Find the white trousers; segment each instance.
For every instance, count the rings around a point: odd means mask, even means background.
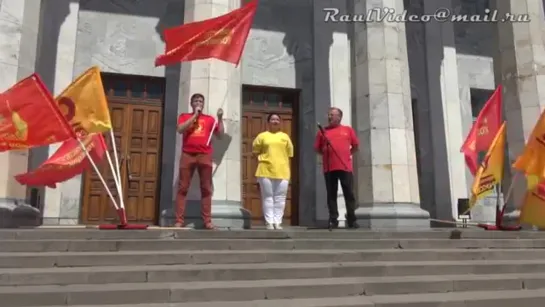
[[[283,217],[285,208],[287,191],[288,191],[289,181],[280,179],[274,179],[263,177],[258,177],[258,181],[260,188],[263,212],[266,223],[271,224],[281,224]]]

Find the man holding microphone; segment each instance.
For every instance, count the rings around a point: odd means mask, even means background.
[[[212,175],[213,167],[211,139],[212,134],[220,137],[224,133],[223,116],[223,111],[220,107],[217,112],[217,121],[211,116],[202,114],[205,99],[202,94],[197,93],[191,96],[191,106],[194,113],[182,113],[178,119],[177,132],[182,134],[182,151],[180,159],[179,180],[177,194],[175,215],[176,219],[175,227],[184,227],[184,216],[187,196],[193,174],[197,169],[200,179],[201,201],[201,214],[205,229],[216,229],[211,220],[212,192]]]
[[[322,156],[323,168],[327,194],[327,202],[329,214],[329,229],[338,228],[338,207],[337,202],[338,184],[340,183],[344,196],[346,207],[346,224],[348,228],[359,228],[355,214],[356,206],[353,183],[353,170],[352,155],[358,151],[359,143],[355,131],[350,126],[346,126],[341,124],[343,113],[341,109],[332,106],[328,113],[328,126],[324,128],[318,124],[319,130],[316,136],[314,147],[315,151]]]

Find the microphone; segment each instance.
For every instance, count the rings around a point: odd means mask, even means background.
[[[319,122],[317,122],[317,126],[319,130],[322,134],[326,134],[325,133],[324,129]]]

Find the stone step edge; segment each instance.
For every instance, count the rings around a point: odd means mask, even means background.
[[[249,280],[197,282],[159,282],[137,283],[93,284],[53,285],[9,286],[0,286],[0,294],[25,294],[42,292],[46,293],[65,292],[98,292],[133,291],[167,289],[172,290],[227,290],[284,287],[301,287],[331,285],[350,285],[359,284],[363,287],[367,284],[384,284],[382,285],[401,283],[405,284],[416,283],[463,282],[496,281],[520,281],[521,291],[525,286],[526,281],[542,281],[545,287],[545,272],[543,273],[534,273],[518,274],[514,273],[506,274],[462,275],[429,275],[407,276],[369,277],[347,277],[312,279],[281,279],[261,280],[257,283],[253,280]]]
[[[330,238],[326,237],[320,238],[241,238],[176,238],[135,238],[91,239],[79,239],[81,238],[72,239],[0,239],[0,243],[15,243],[19,242],[26,243],[61,243],[72,242],[77,243],[116,242],[140,242],[144,243],[153,242],[196,242],[194,241],[215,243],[216,242],[242,242],[246,241],[257,242],[326,242],[330,241],[337,242],[423,242],[458,242],[462,241],[469,242],[492,242],[496,243],[503,242],[541,242],[545,241],[545,236],[542,238],[464,238],[460,239],[438,238],[431,239],[427,238],[337,238]]]
[[[258,255],[263,254],[324,254],[339,254],[343,253],[358,254],[385,253],[397,254],[406,253],[425,253],[423,252],[444,254],[451,253],[469,253],[473,254],[488,253],[511,253],[515,254],[522,253],[537,253],[535,254],[545,253],[545,249],[531,248],[522,248],[518,249],[509,248],[505,249],[499,248],[466,249],[454,248],[439,248],[435,249],[431,248],[391,249],[382,249],[322,249],[318,250],[308,249],[284,250],[280,249],[235,250],[178,250],[174,249],[170,250],[149,251],[137,250],[107,251],[63,251],[41,252],[0,252],[0,262],[1,258],[22,257],[30,257],[34,258],[43,257],[54,257],[77,256],[85,257],[94,256],[119,256],[172,255],[198,255],[221,254],[227,255],[232,254]]]
[[[201,264],[163,265],[143,265],[109,266],[76,267],[32,268],[8,268],[0,269],[0,274],[30,274],[53,273],[98,273],[105,272],[110,273],[117,272],[121,273],[132,272],[182,271],[207,270],[247,270],[252,269],[256,270],[271,269],[317,269],[343,267],[370,267],[385,266],[389,267],[404,266],[434,267],[439,266],[482,266],[505,265],[515,266],[524,265],[545,265],[545,259],[540,259],[520,260],[516,259],[514,260],[475,260],[459,261],[455,260],[449,261],[390,261],[348,262],[324,262],[290,263],[283,262],[277,263],[267,263]]]
[[[149,304],[141,304],[101,305],[101,307],[276,307],[280,306],[287,307],[363,307],[402,306],[420,306],[416,304],[439,303],[443,306],[447,306],[446,303],[461,303],[465,302],[476,303],[498,303],[494,306],[504,307],[521,305],[525,307],[542,307],[545,300],[545,292],[542,288],[534,290],[481,291],[423,294],[411,294],[367,296],[340,297],[330,298],[306,299],[290,299],[247,301],[217,302],[201,302],[179,303]],[[98,307],[95,305],[69,305],[73,307]],[[66,307],[67,305],[62,306],[43,306],[46,307]],[[526,302],[525,299],[530,299],[530,302]]]

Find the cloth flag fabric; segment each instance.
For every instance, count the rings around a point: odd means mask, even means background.
[[[534,128],[522,153],[516,160],[512,166],[517,170],[523,172],[529,177],[534,176],[533,180],[528,180],[528,190],[533,190],[537,184],[543,182],[545,179],[545,110],[540,116],[537,123]]]
[[[61,113],[54,99],[37,74],[33,74],[19,82],[5,92],[0,94],[0,152],[18,149],[26,149],[38,146],[42,146],[64,141],[76,137],[75,133]]]
[[[166,45],[164,54],[157,57],[155,63],[156,66],[175,64],[180,62],[214,58],[238,65],[250,30],[257,7],[257,0],[252,0],[242,7],[229,13],[218,17],[196,22],[185,24],[177,27],[166,29],[163,34]]]
[[[476,119],[464,143],[461,148],[461,152],[464,154],[466,163],[467,166],[473,175],[475,175],[482,161],[480,161],[488,150],[502,123],[502,86],[500,85],[490,97]]]
[[[56,188],[56,184],[70,179],[82,173],[90,167],[90,162],[77,139],[71,139],[64,142],[52,156],[36,169],[30,172],[15,176],[15,178],[20,184],[34,186],[46,186],[52,188]],[[105,141],[102,134],[92,134],[86,136],[82,141],[87,151],[95,163],[99,163],[102,159],[107,148]]]
[[[493,191],[495,186],[500,183],[503,178],[505,155],[506,124],[504,122],[495,136],[482,164],[477,171],[471,191],[472,193],[470,201],[470,209],[475,204],[477,200],[481,199]]]
[[[545,184],[541,183],[533,187],[533,189],[527,192],[524,199],[520,214],[519,221],[522,224],[526,224],[540,227],[541,228],[545,228]]]
[[[92,67],[81,75],[74,81],[57,97],[57,101],[61,110],[72,127],[78,134],[102,133],[108,131],[112,128],[111,120],[107,101],[101,77],[101,73],[98,67]]]

